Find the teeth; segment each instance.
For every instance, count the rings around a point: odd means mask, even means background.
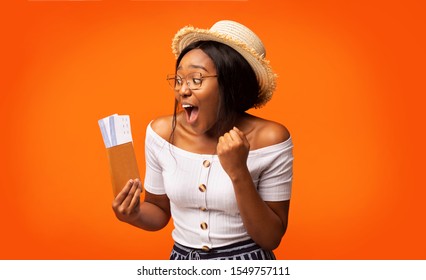
[[[194,106],[187,104],[183,104],[182,107],[185,108],[191,108]]]

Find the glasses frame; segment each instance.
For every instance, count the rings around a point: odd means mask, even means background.
[[[173,90],[178,91],[182,88],[183,83],[180,85],[178,89],[176,89],[176,79],[178,76],[181,80],[185,80],[187,85],[190,90],[200,90],[203,84],[203,80],[206,78],[215,77],[219,76],[217,74],[211,75],[203,75],[203,74],[199,72],[193,72],[183,77],[182,77],[176,74],[168,74],[166,79],[168,82],[168,83]],[[201,82],[198,88],[192,88],[190,87],[190,83],[187,79],[187,76],[196,74],[198,73],[200,76]],[[174,84],[175,86],[172,85],[171,80],[175,80]]]

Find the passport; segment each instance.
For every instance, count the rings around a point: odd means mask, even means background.
[[[139,171],[134,150],[131,130],[130,119],[129,115],[121,115],[115,114],[98,120],[98,122],[107,154],[108,162],[112,185],[112,187],[114,198],[120,192],[127,182],[128,180],[133,179],[140,178]]]

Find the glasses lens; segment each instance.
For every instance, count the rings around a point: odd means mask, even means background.
[[[173,75],[169,74],[168,76],[167,74],[167,80],[170,86],[175,89],[178,90],[180,88],[181,84],[181,80],[179,76],[175,75]]]
[[[202,77],[201,73],[190,73],[192,74],[188,75],[187,80],[188,80],[190,89],[197,89],[201,87],[202,81]]]
[[[176,90],[180,90],[184,81],[184,79],[188,86],[191,90],[199,89],[201,87],[203,78],[201,73],[196,72],[187,75],[185,79],[177,75],[173,75],[171,74],[167,75],[167,80],[169,84],[172,88]]]

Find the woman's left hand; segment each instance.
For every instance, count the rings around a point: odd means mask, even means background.
[[[234,128],[220,137],[217,146],[217,154],[219,158],[221,164],[226,173],[230,176],[231,179],[237,178],[243,172],[247,170],[247,164],[246,164],[249,151],[250,145],[246,137],[243,132],[238,129],[239,128],[234,127]]]

